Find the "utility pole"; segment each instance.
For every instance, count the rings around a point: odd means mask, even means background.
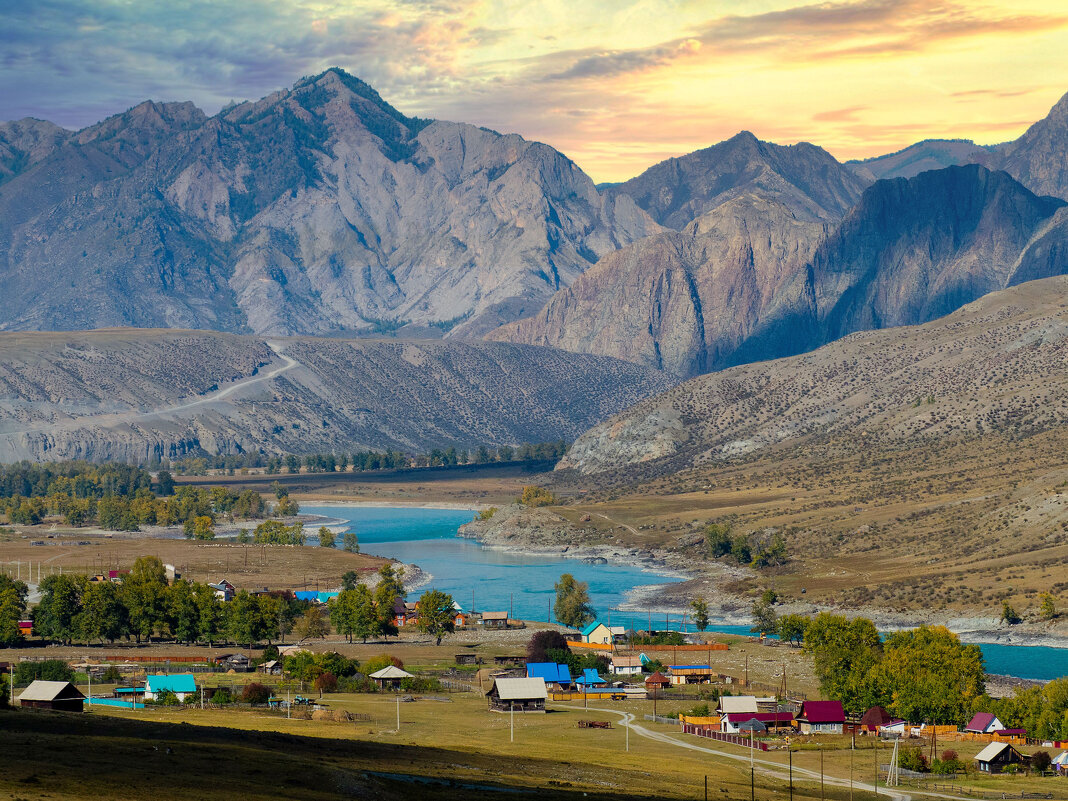
[[[790,801],[792,801],[793,797],[792,767],[792,747],[788,741],[787,743],[788,747],[789,769],[789,795]]]
[[[510,701],[510,742],[514,744],[514,701]]]
[[[874,788],[875,795],[878,796],[879,773],[878,752],[878,735],[873,742],[874,766],[875,771]]]
[[[824,751],[821,745],[820,752],[820,761],[821,783],[821,801],[824,801]]]
[[[626,742],[625,749],[629,754],[629,728],[630,718],[628,713],[624,720],[626,731]]]
[[[755,781],[754,758],[754,752],[755,748],[754,739],[754,729],[750,728],[750,749],[751,795],[751,801],[755,801]]]
[[[396,715],[397,725],[396,727],[398,734],[400,730],[400,709],[399,705],[400,701],[400,695],[399,690],[396,697]]]

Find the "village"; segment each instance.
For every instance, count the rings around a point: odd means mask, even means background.
[[[827,797],[844,789],[852,796],[911,793],[961,798],[1068,798],[1068,742],[1036,740],[1023,730],[1007,728],[994,714],[979,713],[961,727],[895,719],[878,705],[851,717],[839,701],[818,699],[803,672],[801,651],[765,638],[709,635],[680,644],[655,644],[657,632],[636,633],[595,620],[578,631],[510,618],[506,610],[470,613],[454,602],[449,641],[437,646],[418,631],[419,605],[396,597],[393,609],[396,640],[351,644],[330,635],[293,644],[234,650],[175,647],[81,649],[78,658],[54,657],[55,648],[22,650],[17,660],[0,663],[19,714],[77,714],[262,730],[315,732],[315,736],[395,741],[400,735],[415,748],[453,739],[448,732],[467,731],[463,747],[472,747],[471,732],[482,730],[479,747],[504,756],[565,742],[582,749],[595,764],[603,751],[626,766],[645,749],[653,748],[682,772],[694,747],[709,760],[699,771],[732,787],[726,797]],[[211,585],[222,602],[231,603],[237,589],[222,579]],[[308,602],[328,609],[329,594],[313,593]],[[800,687],[787,686],[787,672],[798,675]],[[26,635],[32,638],[32,621],[24,621]]]

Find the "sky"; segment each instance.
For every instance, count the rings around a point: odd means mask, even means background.
[[[1061,0],[870,0],[806,3],[789,0],[393,0],[386,2],[336,2],[321,0],[3,0],[0,11],[0,121],[33,116],[78,129],[150,98],[161,101],[191,100],[211,114],[232,100],[255,99],[336,65],[366,80],[405,114],[469,122],[548,143],[570,156],[597,181],[625,180],[658,161],[705,147],[745,129],[775,143],[814,142],[842,160],[891,152],[928,137],[970,138],[984,145],[1016,138],[1068,91],[1068,5]]]

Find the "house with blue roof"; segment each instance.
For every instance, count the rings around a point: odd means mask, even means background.
[[[608,681],[599,676],[597,669],[585,668],[582,676],[576,679],[576,684],[586,690],[597,687],[607,687]]]
[[[571,688],[572,680],[569,668],[566,664],[548,663],[527,663],[527,678],[541,678],[547,686],[554,690],[563,691]]]
[[[613,633],[611,629],[602,623],[596,621],[589,624],[581,630],[581,638],[584,643],[605,645],[613,643]]]
[[[194,675],[189,673],[187,674],[165,674],[149,675],[146,680],[144,695],[145,701],[153,701],[158,700],[161,694],[168,691],[174,693],[179,702],[185,702],[187,697],[196,696],[197,690]]]

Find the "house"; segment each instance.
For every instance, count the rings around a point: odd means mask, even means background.
[[[268,675],[282,675],[282,663],[277,660],[271,660],[261,664],[258,668],[258,671]]]
[[[625,626],[611,626],[610,629],[613,644],[625,644],[628,640]]]
[[[19,632],[21,636],[28,637],[32,635],[33,631],[33,624],[32,620],[20,620],[18,623]]]
[[[510,678],[500,677],[494,679],[486,695],[489,700],[489,709],[495,711],[544,712],[548,693],[546,684],[541,678]]]
[[[1068,751],[1063,751],[1051,760],[1051,767],[1060,775],[1068,774]]]
[[[588,690],[592,688],[605,688],[608,684],[607,680],[603,679],[595,669],[587,668],[583,670],[583,675],[576,679],[576,684],[580,686],[583,690]]]
[[[881,706],[873,706],[866,711],[861,717],[859,725],[861,731],[872,734],[877,734],[881,727],[891,723],[892,719],[888,712]]]
[[[976,755],[974,760],[979,771],[989,773],[999,773],[1007,766],[1011,764],[1021,764],[1025,759],[1010,743],[994,743],[990,744]]]
[[[718,673],[709,665],[691,664],[687,665],[669,665],[668,668],[673,685],[713,683],[718,677]]]
[[[454,658],[457,665],[476,665],[479,661],[478,655],[471,653],[463,653],[459,654],[455,654]]]
[[[238,653],[226,654],[214,657],[213,662],[218,665],[237,672],[248,672],[250,668],[250,662],[249,657],[242,653]]]
[[[459,612],[455,612],[453,619],[454,628],[459,629],[467,628],[471,616],[461,611]]]
[[[308,651],[308,649],[303,646],[293,644],[295,645],[287,645],[278,647],[279,656],[282,657],[293,656],[299,653]]]
[[[671,686],[671,680],[664,676],[661,672],[657,671],[645,678],[645,685],[647,692],[653,690],[663,690]]]
[[[82,712],[85,697],[71,682],[61,681],[54,681],[34,680],[22,693],[19,697],[19,703],[24,708],[30,708],[70,712]]]
[[[757,697],[756,700],[758,712],[763,713],[770,713],[779,711],[778,699],[775,697]]]
[[[1005,727],[994,713],[976,713],[964,729],[965,732],[988,734],[1005,729]]]
[[[581,641],[585,643],[592,644],[607,645],[612,643],[613,639],[612,631],[606,625],[595,621],[584,627],[581,631]]]
[[[121,584],[126,576],[130,573],[130,569],[116,569],[114,570],[109,570],[107,574],[110,581],[117,584]]]
[[[161,694],[169,691],[174,694],[180,703],[184,703],[188,697],[196,695],[197,691],[194,675],[190,673],[186,674],[157,674],[147,676],[144,695],[145,701],[154,701],[159,700]]]
[[[845,716],[841,701],[805,701],[802,705],[801,710],[796,719],[802,734],[843,734]]]
[[[232,601],[236,593],[236,589],[234,585],[227,580],[224,579],[216,584],[209,583],[208,587],[213,588],[216,598],[224,602]]]
[[[168,584],[172,584],[181,579],[181,572],[172,564],[168,564],[164,563],[165,576]]]
[[[410,679],[415,677],[413,675],[393,665],[390,665],[373,673],[369,676],[374,682],[384,689],[398,689],[404,679]]]
[[[565,691],[571,689],[572,679],[569,668],[566,664],[548,663],[528,663],[526,666],[527,678],[541,679],[548,688],[555,691]]]
[[[508,629],[508,615],[507,611],[491,611],[489,612],[483,612],[481,616],[480,623],[486,629]]]
[[[634,656],[615,655],[612,658],[610,670],[613,675],[636,675],[642,673],[642,659],[640,655]]]
[[[415,621],[415,617],[411,615],[408,605],[402,597],[398,596],[394,599],[393,610],[393,625],[398,628],[402,628],[406,625]]]
[[[717,709],[717,713],[722,717],[732,714],[756,714],[758,710],[757,700],[755,696],[721,696]]]
[[[734,712],[722,716],[720,725],[722,733],[738,733],[747,732],[751,729],[758,732],[792,728],[794,720],[792,712]],[[760,726],[753,726],[754,722]]]

